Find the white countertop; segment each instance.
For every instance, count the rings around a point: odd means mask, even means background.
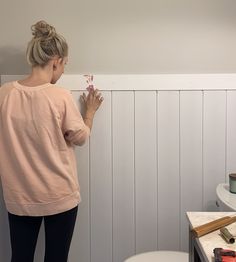
[[[236,242],[233,244],[227,244],[222,238],[219,234],[221,232],[218,230],[203,236],[197,239],[201,249],[204,253],[209,262],[213,262],[213,249],[217,247],[222,248],[230,249],[236,251]],[[190,227],[192,228],[207,223],[225,216],[236,216],[236,212],[187,212],[187,216],[190,223]],[[230,232],[233,236],[236,236],[236,223],[227,226],[226,227]]]
[[[235,193],[231,193],[229,188],[229,184],[224,183],[217,185],[216,192],[217,198],[219,198],[222,203],[226,206],[228,211],[233,212],[235,209],[236,211],[236,195]]]

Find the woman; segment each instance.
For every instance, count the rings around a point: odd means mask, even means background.
[[[41,224],[44,218],[46,243],[45,256],[45,262],[66,262],[74,229],[80,197],[80,191],[78,182],[74,149],[75,145],[83,145],[90,133],[95,113],[101,104],[103,99],[98,91],[90,88],[87,96],[83,93],[85,112],[83,119],[69,91],[54,85],[62,74],[68,59],[68,47],[64,38],[56,32],[54,28],[42,20],[31,27],[33,36],[27,47],[27,59],[32,68],[31,74],[25,79],[4,84],[0,89],[0,174],[4,199],[8,213],[12,254],[11,262],[33,262],[34,254],[38,235]]]

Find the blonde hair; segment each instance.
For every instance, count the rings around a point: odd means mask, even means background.
[[[32,33],[33,37],[28,44],[27,50],[26,54],[28,63],[32,66],[45,66],[50,60],[56,56],[63,58],[68,56],[68,46],[64,37],[60,35],[56,32],[55,28],[44,21],[40,21],[35,24],[31,26]]]

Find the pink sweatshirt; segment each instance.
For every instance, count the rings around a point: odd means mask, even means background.
[[[3,84],[0,90],[0,176],[2,184],[4,200],[8,211],[16,215],[37,216],[51,215],[66,211],[76,206],[80,201],[80,192],[77,174],[77,167],[74,149],[75,145],[82,145],[89,136],[90,130],[84,123],[83,119],[70,92],[64,89],[50,83],[35,87],[29,87],[20,85],[17,81]]]

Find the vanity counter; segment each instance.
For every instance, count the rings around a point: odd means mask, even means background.
[[[214,261],[213,258],[213,249],[218,247],[220,248],[231,249],[236,251],[236,242],[232,244],[227,244],[222,238],[219,234],[221,231],[217,230],[199,238],[195,238],[190,230],[193,228],[215,220],[227,216],[236,216],[236,212],[187,212],[187,217],[189,221],[189,262],[210,262]],[[225,227],[230,231],[233,236],[236,236],[236,222]]]

